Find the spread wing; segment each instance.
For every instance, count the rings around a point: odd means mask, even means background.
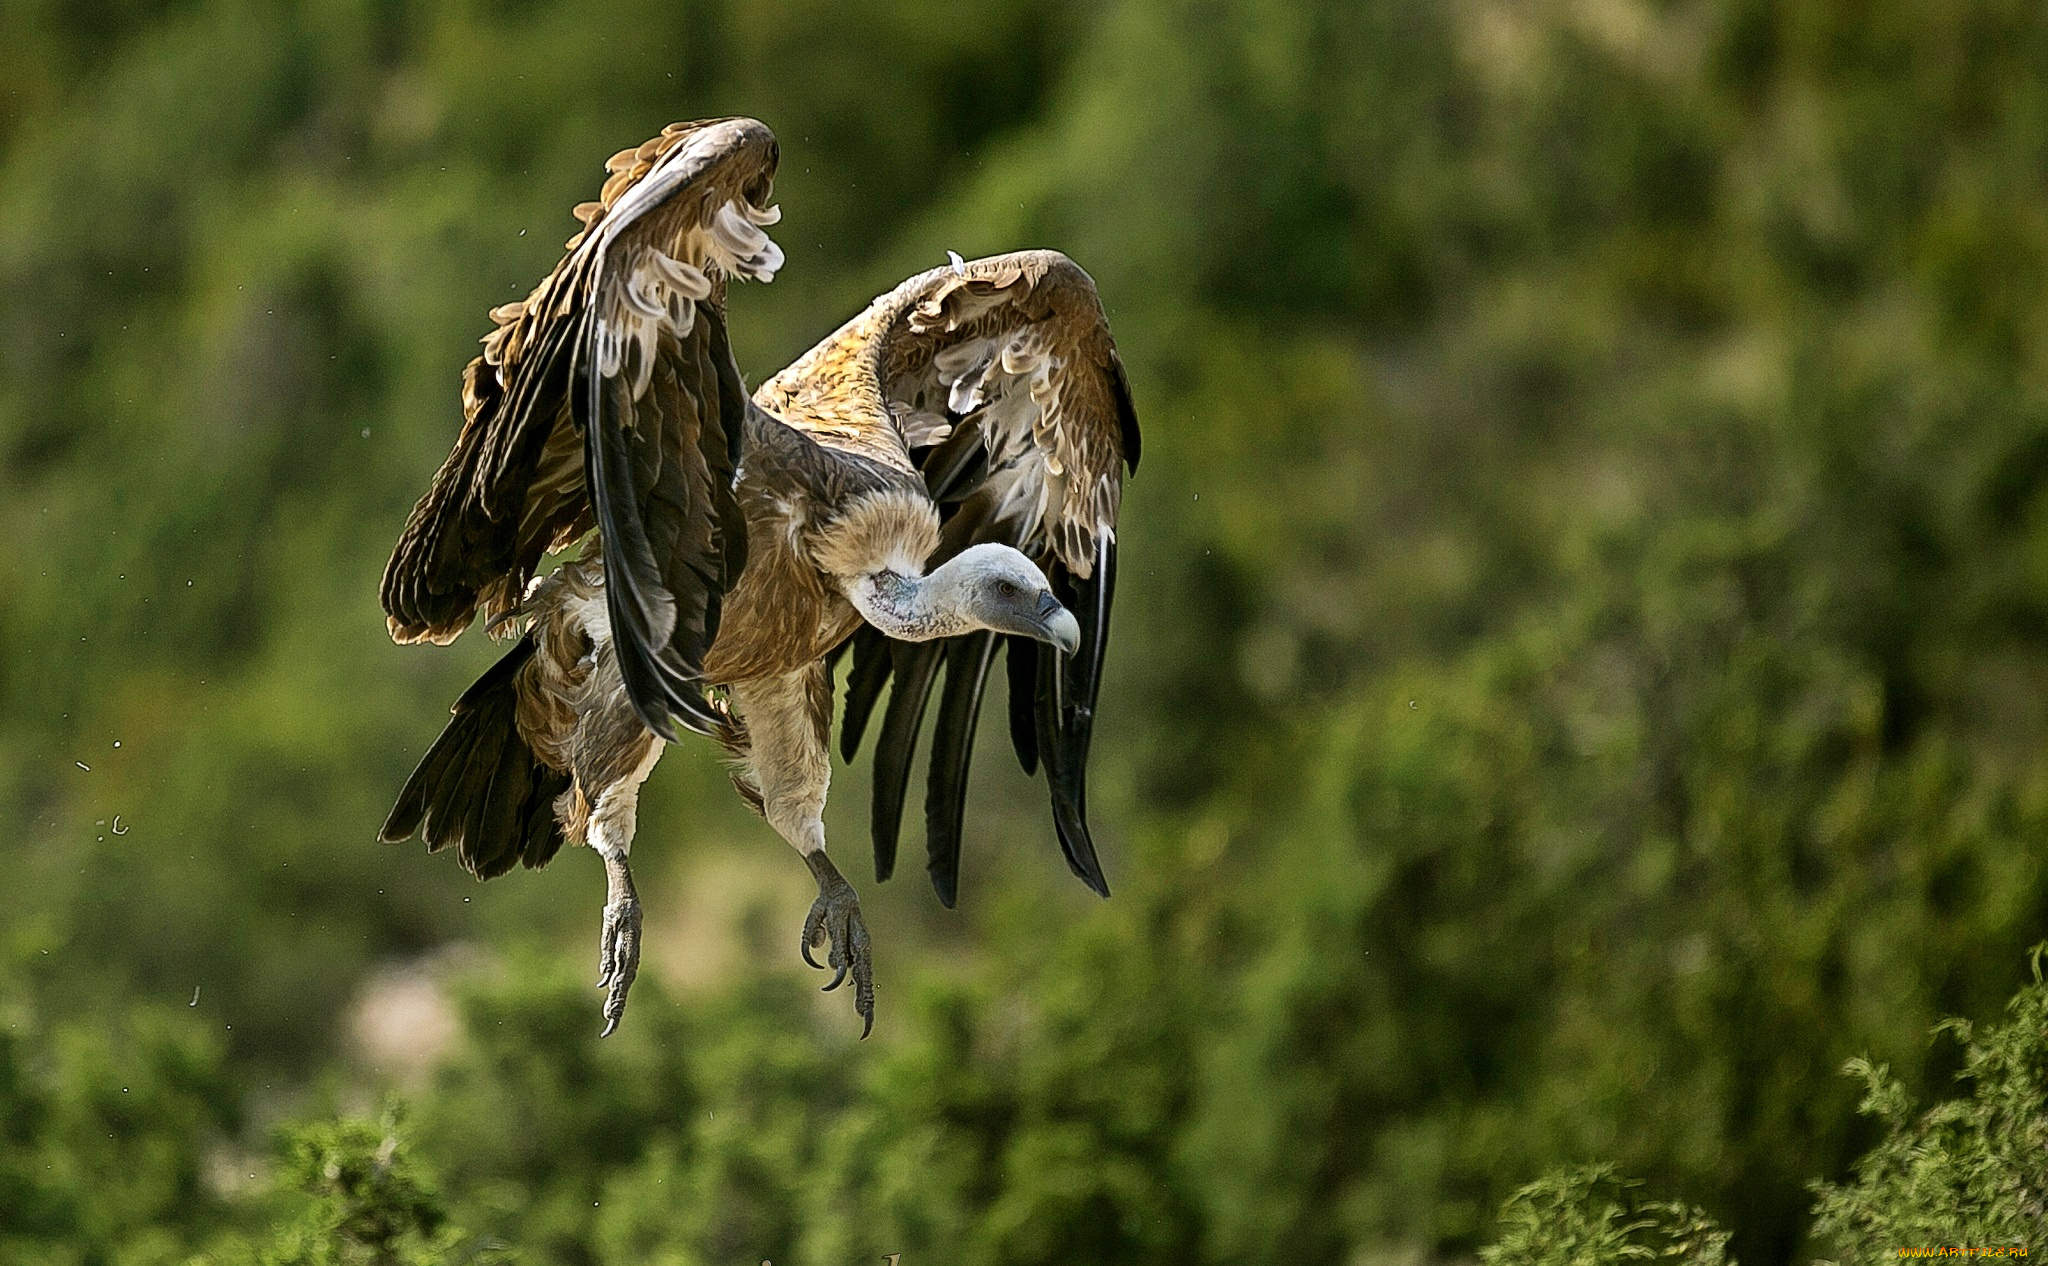
[[[1018,547],[1037,561],[1082,626],[1082,645],[1072,658],[1031,639],[980,633],[920,644],[897,642],[864,625],[853,639],[841,750],[849,761],[860,745],[886,682],[895,679],[876,744],[872,831],[878,880],[892,873],[918,733],[943,669],[925,802],[928,868],[942,902],[955,903],[968,768],[982,695],[999,648],[1007,658],[1012,743],[1027,774],[1043,764],[1050,785],[1055,827],[1068,864],[1093,890],[1108,895],[1085,815],[1085,768],[1109,627],[1116,568],[1116,522],[1124,472],[1137,466],[1140,439],[1127,381],[1091,278],[1056,251],[1031,251],[942,267],[905,282],[757,392],[757,401],[828,443],[891,448],[920,470],[943,518],[936,564],[973,544],[996,541]]]
[[[721,601],[744,565],[745,529],[732,489],[747,403],[723,325],[724,285],[732,276],[770,280],[783,255],[761,228],[780,218],[769,202],[778,149],[771,131],[752,119],[673,124],[647,143],[613,156],[600,200],[575,208],[586,228],[569,241],[565,257],[525,300],[492,311],[498,325],[464,375],[464,425],[449,456],[413,512],[384,573],[381,597],[395,641],[452,642],[480,610],[491,623],[516,612],[542,556],[566,548],[595,525],[600,533],[613,638],[631,701],[652,729],[673,739],[672,719],[704,731],[717,724],[702,695],[701,664],[717,632]]]

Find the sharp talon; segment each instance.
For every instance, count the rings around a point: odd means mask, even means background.
[[[855,1009],[863,1021],[862,1039],[873,1031],[874,1011],[870,941],[861,913],[857,895],[831,865],[814,861],[812,868],[820,883],[819,895],[806,920],[799,948],[804,961],[814,968],[832,967],[835,972],[820,992],[831,992],[851,980],[855,987]],[[822,942],[830,945],[827,964],[820,964],[811,952],[811,946]]]
[[[825,898],[822,892],[807,916],[800,936],[799,953],[807,964],[816,970],[825,970],[825,965],[817,962],[812,956],[810,947],[819,941],[824,934],[827,909]]]

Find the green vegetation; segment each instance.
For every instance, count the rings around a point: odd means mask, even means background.
[[[1864,1079],[1869,1090],[1861,1110],[1886,1124],[1887,1136],[1857,1164],[1854,1183],[1821,1187],[1816,1222],[1817,1233],[1841,1247],[1840,1261],[1850,1264],[1897,1260],[1886,1246],[2003,1245],[2038,1250],[2048,1246],[2048,1166],[2041,1146],[2048,1133],[2048,993],[2041,983],[2037,951],[2035,982],[2012,1000],[2007,1020],[1976,1042],[1971,1023],[1959,1020],[1945,1026],[1966,1049],[1962,1077],[1972,1085],[1971,1095],[1938,1105],[1916,1119],[1907,1095],[1886,1069],[1855,1060],[1850,1070]]]
[[[1480,1257],[1485,1266],[1650,1261],[1678,1262],[1690,1266],[1726,1266],[1726,1234],[1699,1210],[1678,1203],[1643,1200],[1633,1184],[1615,1178],[1609,1167],[1593,1166],[1551,1175],[1518,1191],[1501,1212],[1500,1241],[1481,1250]]]
[[[2048,10],[2016,0],[1352,0],[1186,3],[463,0],[438,7],[334,0],[9,0],[0,7],[0,735],[0,1260],[845,1263],[1336,1262],[1613,1260],[1874,1261],[1921,1242],[2039,1242],[2045,1001],[2025,958],[2048,928]],[[785,273],[733,298],[737,350],[757,382],[890,283],[944,258],[1045,243],[1072,253],[1101,283],[1146,421],[1146,463],[1127,500],[1118,623],[1095,752],[1095,814],[1117,898],[1099,904],[1063,874],[1041,797],[984,735],[960,913],[943,913],[915,877],[863,883],[865,768],[843,773],[828,828],[876,931],[880,1020],[868,1044],[794,960],[802,868],[732,797],[711,751],[673,750],[650,785],[639,838],[650,957],[624,1029],[600,1045],[590,981],[601,879],[585,853],[478,888],[445,860],[372,843],[390,796],[490,647],[391,647],[374,584],[397,527],[455,430],[457,376],[496,305],[546,269],[608,154],[677,117],[759,115],[782,137]]]
[[[169,1262],[323,1266],[579,1260],[665,1262],[872,1260],[910,1244],[920,1256],[980,1262],[1059,1261],[1110,1241],[1144,1260],[1190,1260],[1189,1210],[1155,1174],[1139,1130],[1164,1078],[1115,1076],[1136,1050],[1073,1052],[1066,1032],[1011,1039],[1008,1058],[963,1043],[991,1023],[987,1000],[940,988],[917,1000],[914,1041],[864,1061],[807,1032],[800,990],[759,984],[679,1012],[658,1003],[663,1021],[623,1043],[601,1046],[590,1034],[582,988],[536,962],[499,978],[470,980],[465,1048],[439,1068],[417,1125],[394,1099],[378,1116],[320,1119],[285,1129],[257,1156],[235,1153],[223,1108],[222,1052],[182,1016],[139,1016],[130,1030],[47,1033],[13,1007],[5,1068],[7,1165],[0,1182],[12,1220],[0,1240],[0,1261]],[[1885,1070],[1852,1060],[1885,1133],[1843,1185],[1820,1185],[1814,1228],[1841,1265],[1898,1261],[1899,1248],[1960,1245],[2048,1248],[2040,1213],[2048,1187],[2048,983],[2024,987],[1981,1042],[1964,1020],[1945,1025],[1964,1044],[1967,1093],[1917,1113]],[[1569,1266],[1640,1261],[1729,1266],[1728,1233],[1699,1207],[1653,1198],[1603,1164],[1552,1172],[1509,1196],[1478,1255],[1484,1266]],[[1076,1102],[1076,1072],[1102,1081],[1097,1103]],[[219,1172],[202,1183],[191,1170],[198,1156]],[[443,1198],[426,1170],[437,1168],[454,1194]]]

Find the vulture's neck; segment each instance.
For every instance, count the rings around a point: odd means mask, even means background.
[[[957,604],[946,600],[952,591],[942,568],[931,576],[905,575],[888,569],[861,575],[847,590],[849,598],[865,620],[889,636],[903,641],[922,642],[971,631],[967,618]]]

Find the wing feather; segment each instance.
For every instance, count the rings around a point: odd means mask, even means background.
[[[849,640],[853,647],[854,664],[848,678],[841,738],[843,758],[851,762],[858,749],[874,708],[890,678],[892,661],[891,640],[872,626],[864,625]]]
[[[1034,775],[1038,766],[1037,728],[1035,708],[1036,694],[1037,644],[1030,639],[1012,636],[1006,639],[1006,654],[1009,728],[1013,746],[1024,774]]]
[[[386,569],[381,597],[397,641],[452,641],[480,611],[490,623],[516,612],[542,556],[568,547],[593,525],[601,535],[613,632],[632,703],[651,727],[673,739],[672,721],[699,730],[718,724],[703,696],[702,662],[717,632],[722,600],[744,565],[745,523],[732,489],[748,404],[724,328],[723,295],[729,278],[770,279],[783,255],[763,229],[779,217],[768,205],[778,150],[768,128],[747,118],[673,125],[643,144],[613,156],[601,198],[575,209],[585,226],[567,245],[567,255],[525,300],[492,311],[497,325],[464,375],[464,424],[452,452],[413,513]]]
[[[1083,636],[1076,655],[1069,657],[1048,646],[1040,645],[1035,706],[1037,741],[1051,793],[1056,829],[1064,856],[1073,872],[1102,897],[1110,894],[1086,821],[1086,764],[1107,639],[1115,573],[1115,544],[1112,537],[1104,536],[1090,578],[1080,578],[1067,573],[1052,576],[1056,593],[1076,616]]]
[[[945,656],[946,680],[935,725],[926,804],[926,841],[929,873],[941,903],[950,909],[956,903],[968,776],[975,731],[985,682],[999,642],[999,634],[985,632],[948,639]]]
[[[911,768],[930,693],[948,643],[942,641],[919,643],[891,642],[889,649],[895,684],[876,743],[874,795],[871,807],[871,828],[878,882],[893,874],[903,811],[907,799]]]

